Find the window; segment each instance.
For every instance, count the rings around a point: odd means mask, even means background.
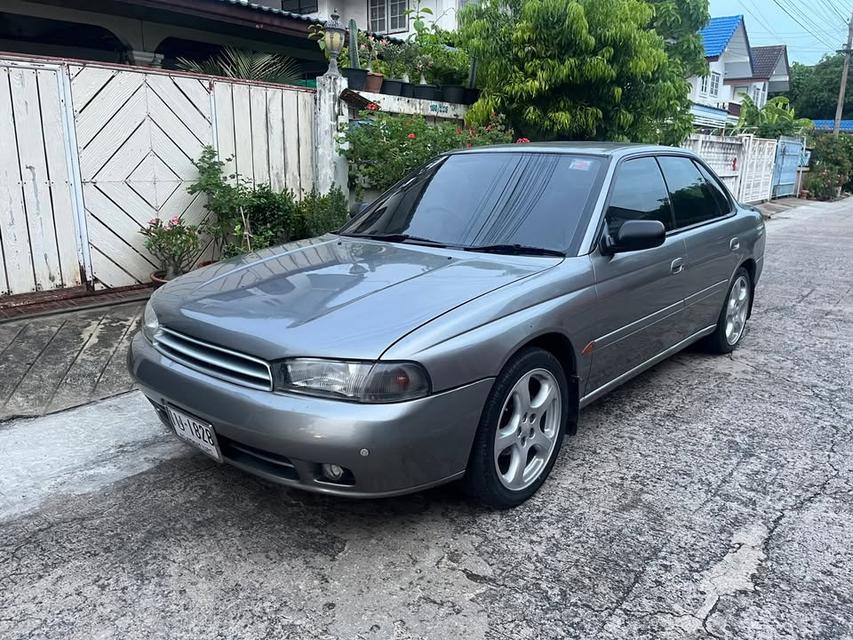
[[[368,0],[368,8],[369,30],[376,33],[391,33],[408,31],[407,0]]]
[[[606,218],[609,234],[614,237],[623,223],[628,220],[657,220],[663,223],[667,231],[675,228],[665,183],[655,158],[647,157],[625,161],[617,168],[612,188]]]
[[[318,0],[283,0],[281,4],[281,8],[286,11],[302,14],[316,13],[318,10]]]
[[[709,76],[704,76],[700,78],[700,93],[704,95],[708,93],[709,81]]]
[[[660,156],[659,161],[670,195],[674,211],[676,228],[683,228],[704,222],[721,216],[728,212],[728,206],[722,210],[719,195],[690,158],[673,156]]]
[[[725,190],[721,185],[719,179],[714,176],[702,165],[694,161],[695,164],[704,178],[705,178],[722,214],[729,214],[732,210],[732,204],[730,199]]]
[[[712,72],[710,76],[710,96],[718,96],[720,87],[721,75],[720,73]]]
[[[602,161],[597,157],[525,152],[480,152],[446,156],[429,163],[399,183],[362,214],[347,225],[341,233],[354,235],[377,234],[406,234],[450,245],[467,247],[497,244],[518,244],[562,251],[575,250],[590,212],[592,200],[597,194]]]

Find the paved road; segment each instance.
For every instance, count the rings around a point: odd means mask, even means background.
[[[17,638],[348,638],[522,639],[545,638],[853,638],[853,436],[853,201],[785,212],[768,224],[768,260],[749,334],[732,358],[686,353],[664,363],[583,412],[580,434],[568,442],[549,482],[529,504],[509,512],[490,512],[468,505],[451,487],[388,501],[348,502],[276,488],[213,462],[174,441],[135,392],[62,413],[0,425],[0,638]]]

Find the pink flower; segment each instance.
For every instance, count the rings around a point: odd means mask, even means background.
[[[180,224],[180,220],[179,216],[175,216],[171,218],[169,222],[170,226],[176,226]]]
[[[370,102],[367,106],[367,110],[372,111],[378,111],[379,109],[379,105],[373,102]]]
[[[407,136],[408,139],[412,140],[416,139],[416,134],[414,133],[409,133]]]
[[[148,225],[151,226],[158,225],[160,221],[159,220],[157,217],[153,218],[148,221]]]
[[[531,141],[529,139],[525,137],[520,137],[522,138],[518,138],[516,142],[518,144],[523,144],[528,143]]]

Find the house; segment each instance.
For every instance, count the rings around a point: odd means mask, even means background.
[[[374,33],[393,36],[402,39],[414,34],[412,11],[416,1],[400,0],[314,0],[316,9],[312,15],[324,20],[334,9],[340,14],[342,22],[346,23],[351,19],[355,19],[359,29],[365,29]],[[420,4],[420,8],[427,8],[433,13],[428,16],[428,22],[435,22],[439,27],[454,31],[457,27],[457,13],[468,0],[423,0]],[[285,6],[290,2],[304,0],[282,0]],[[275,0],[267,0],[271,5]]]
[[[325,72],[326,62],[316,43],[308,39],[309,27],[316,22],[317,0],[290,0],[258,4],[244,0],[110,0],[3,0],[0,4],[0,51],[22,55],[33,55],[172,68],[178,58],[205,59],[225,45],[253,50],[287,55],[299,61],[307,77]]]
[[[712,18],[700,33],[709,70],[708,75],[701,77],[696,76],[690,79],[691,87],[692,112],[696,127],[704,129],[722,129],[737,122],[743,97],[747,94],[759,108],[765,104],[769,93],[787,90],[789,78],[787,51],[784,44],[751,48],[743,15]]]

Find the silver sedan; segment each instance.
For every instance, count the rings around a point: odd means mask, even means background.
[[[696,156],[674,148],[600,143],[566,143],[480,148],[439,156],[390,189],[335,234],[265,250],[202,268],[171,282],[153,294],[129,356],[129,369],[162,419],[180,437],[215,458],[272,481],[312,491],[352,497],[393,496],[460,479],[471,496],[489,505],[506,508],[523,502],[542,485],[555,462],[564,436],[575,432],[581,407],[697,340],[718,354],[732,351],[742,339],[762,267],[765,230],[760,214],[737,203],[717,176]]]

